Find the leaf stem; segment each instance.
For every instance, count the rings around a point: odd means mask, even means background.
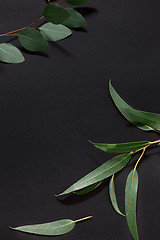
[[[134,170],[135,171],[138,165],[138,164],[143,156],[145,152],[146,148],[147,147],[144,147],[142,152],[140,156],[135,165]]]
[[[74,221],[75,223],[89,219],[93,217],[94,216],[87,216],[89,217],[82,218]]]

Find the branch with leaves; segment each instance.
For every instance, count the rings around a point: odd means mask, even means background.
[[[109,188],[109,193],[112,204],[115,211],[122,216],[126,217],[126,218],[130,232],[134,240],[138,240],[139,239],[137,227],[136,212],[136,208],[138,185],[138,176],[137,169],[138,165],[146,151],[150,146],[156,145],[160,145],[160,139],[153,141],[145,141],[122,143],[117,144],[95,143],[91,142],[93,146],[105,152],[112,153],[123,153],[119,155],[104,163],[100,166],[69,187],[65,191],[55,196],[57,197],[71,193],[74,193],[78,195],[83,195],[88,193],[92,191],[100,185],[106,178],[111,177]],[[138,128],[145,131],[153,131],[160,132],[160,114],[158,114],[136,110],[127,104],[118,94],[113,87],[110,80],[109,87],[110,94],[115,104],[121,113],[127,120],[133,124]],[[133,155],[138,155],[136,154],[141,153],[133,169],[129,174],[126,181],[125,192],[125,214],[121,212],[118,206],[115,190],[114,182],[115,174],[124,168],[130,161]]]
[[[89,0],[66,0],[52,4],[50,0],[48,0],[48,5],[44,8],[43,13],[39,18],[32,23],[25,27],[5,33],[0,35],[0,37],[4,37],[17,36],[21,45],[27,50],[33,52],[39,52],[48,50],[49,46],[48,41],[52,41],[53,42],[61,40],[66,38],[72,34],[71,28],[82,28],[86,26],[86,22],[82,15],[73,8],[65,8],[59,5],[62,3],[67,2],[68,4],[77,6],[85,3]],[[0,61],[7,63],[21,63],[25,60],[24,57],[18,48],[13,45],[9,43],[0,43]],[[44,24],[40,27],[36,28],[31,27],[43,19],[47,19],[47,23]]]

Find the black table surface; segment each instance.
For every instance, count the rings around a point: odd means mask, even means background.
[[[91,0],[78,10],[84,15],[88,23],[85,30],[73,31],[73,36],[56,43],[50,43],[50,51],[40,54],[33,54],[21,49],[26,59],[23,64],[13,65],[0,63],[0,195],[0,240],[48,240],[52,237],[36,236],[10,230],[8,226],[17,226],[29,224],[43,223],[66,218],[75,220],[93,214],[93,219],[78,224],[73,231],[56,239],[75,240],[104,240],[108,239],[117,240],[121,239],[126,240],[132,239],[125,219],[114,212],[110,202],[108,191],[108,180],[100,187],[88,195],[79,197],[70,195],[57,200],[54,195],[61,192],[86,174],[114,156],[95,149],[88,141],[114,143],[121,142],[158,139],[158,134],[141,131],[127,122],[116,109],[109,95],[108,86],[109,78],[112,78],[112,84],[122,97],[133,107],[142,110],[160,113],[160,0],[153,0]],[[159,239],[160,231],[160,153],[158,148],[154,148],[147,152],[138,168],[139,180],[139,187],[137,211],[137,218],[140,240]],[[42,0],[12,1],[6,0],[1,2],[0,9],[0,32],[2,33],[25,26],[39,17],[46,2]],[[124,212],[124,191],[126,178],[136,160],[135,157],[130,164],[117,175],[115,182],[118,201],[120,207]],[[16,39],[1,38],[1,42],[8,42],[20,46]]]

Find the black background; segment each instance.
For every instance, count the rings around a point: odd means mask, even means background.
[[[78,197],[71,195],[57,200],[53,195],[61,192],[89,172],[113,156],[115,154],[106,154],[93,148],[88,140],[111,143],[142,140],[154,140],[158,138],[158,134],[141,131],[129,124],[116,109],[109,95],[108,88],[108,81],[111,76],[113,85],[118,92],[129,104],[138,109],[160,113],[160,0],[93,0],[84,5],[85,9],[79,9],[86,18],[88,25],[84,31],[73,31],[73,36],[54,44],[50,43],[50,50],[43,54],[34,54],[23,51],[26,61],[22,64],[14,65],[0,64],[0,220],[0,239],[7,240],[46,240],[52,238],[25,234],[9,230],[8,225],[15,226],[47,222],[65,218],[76,219],[90,215],[95,217],[91,220],[79,223],[73,231],[56,239],[70,240],[78,239],[92,240],[121,239],[125,240],[132,239],[127,226],[125,218],[116,214],[111,206],[108,194],[108,181],[92,193],[82,197]],[[139,178],[139,191],[137,213],[140,240],[159,239],[160,231],[159,223],[160,219],[160,155],[158,147],[147,152],[138,168]],[[13,1],[5,0],[0,3],[0,33],[6,32],[27,25],[40,16],[46,3],[42,0]],[[116,177],[116,189],[120,208],[124,211],[124,190],[126,178],[136,160],[136,158]],[[18,40],[9,41],[19,47]],[[11,38],[0,39],[5,42]]]

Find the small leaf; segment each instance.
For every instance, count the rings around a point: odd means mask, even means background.
[[[22,226],[14,228],[10,227],[10,229],[19,231],[27,233],[35,234],[39,235],[52,236],[61,235],[65,234],[69,232],[75,227],[75,223],[86,220],[90,218],[92,218],[92,216],[90,216],[78,220],[72,221],[74,220],[67,219],[56,221],[48,223],[41,224],[31,225]]]
[[[115,104],[123,116],[130,122],[135,125],[133,122],[131,117],[127,115],[125,110],[127,109],[125,108],[131,109],[129,110],[134,111],[134,109],[125,102],[118,94],[113,87],[111,83],[111,82],[110,80],[109,87],[110,94]],[[152,130],[154,129],[144,124],[141,124],[141,126],[136,126],[139,128],[146,131]]]
[[[123,153],[128,152],[135,151],[142,148],[146,146],[151,142],[147,141],[131,142],[127,143],[113,144],[98,143],[94,143],[90,141],[88,142],[91,142],[94,146],[95,147],[103,151],[113,153]]]
[[[137,110],[131,111],[131,110],[127,108],[126,110],[125,108],[126,114],[126,116],[130,117],[130,119],[132,119],[133,124],[139,127],[144,126],[142,125],[146,125],[150,127],[154,130],[156,130],[160,131],[160,114],[159,114],[148,112],[141,111]]]
[[[64,22],[69,16],[69,12],[64,8],[55,4],[50,4],[46,6],[43,13],[44,17],[51,22],[55,24],[60,24]]]
[[[81,196],[79,195],[84,195],[94,190],[99,186],[100,186],[103,181],[99,181],[101,182],[98,182],[83,189],[75,192],[73,193],[75,194]]]
[[[58,24],[54,24],[50,22],[48,23],[47,23],[43,25],[39,28],[40,31],[45,37],[48,41],[57,41],[65,38],[72,34],[71,30],[68,28],[60,24],[56,25]]]
[[[0,46],[0,60],[1,62],[10,63],[21,63],[25,60],[22,54],[17,47],[13,46],[12,44],[6,43],[1,43]]]
[[[89,1],[87,0],[66,0],[69,4],[74,5],[81,5]]]
[[[63,22],[64,25],[71,28],[82,28],[86,26],[87,24],[85,20],[81,14],[75,10],[71,8],[67,8],[68,11],[70,15],[68,19]]]
[[[117,156],[106,162],[94,170],[78,181],[62,193],[58,195],[55,196],[59,196],[63,195],[80,190],[93,184],[101,181],[105,179],[110,176],[119,171],[126,166],[129,161],[131,157],[131,155],[129,154],[125,154]]]
[[[136,205],[137,199],[138,181],[138,174],[136,170],[132,170],[128,176],[126,183],[125,194],[125,205],[126,217],[129,229],[132,235],[134,240],[138,240],[139,239],[138,234],[137,226],[136,215]]]
[[[23,30],[22,31],[18,33],[18,37],[20,42],[24,48],[30,51],[37,52],[41,51],[48,50],[48,43],[44,37],[38,30],[30,28]]]
[[[114,175],[113,175],[110,181],[109,188],[109,193],[112,205],[113,205],[113,207],[117,213],[123,216],[125,216],[120,210],[118,206],[115,192],[114,181]]]

